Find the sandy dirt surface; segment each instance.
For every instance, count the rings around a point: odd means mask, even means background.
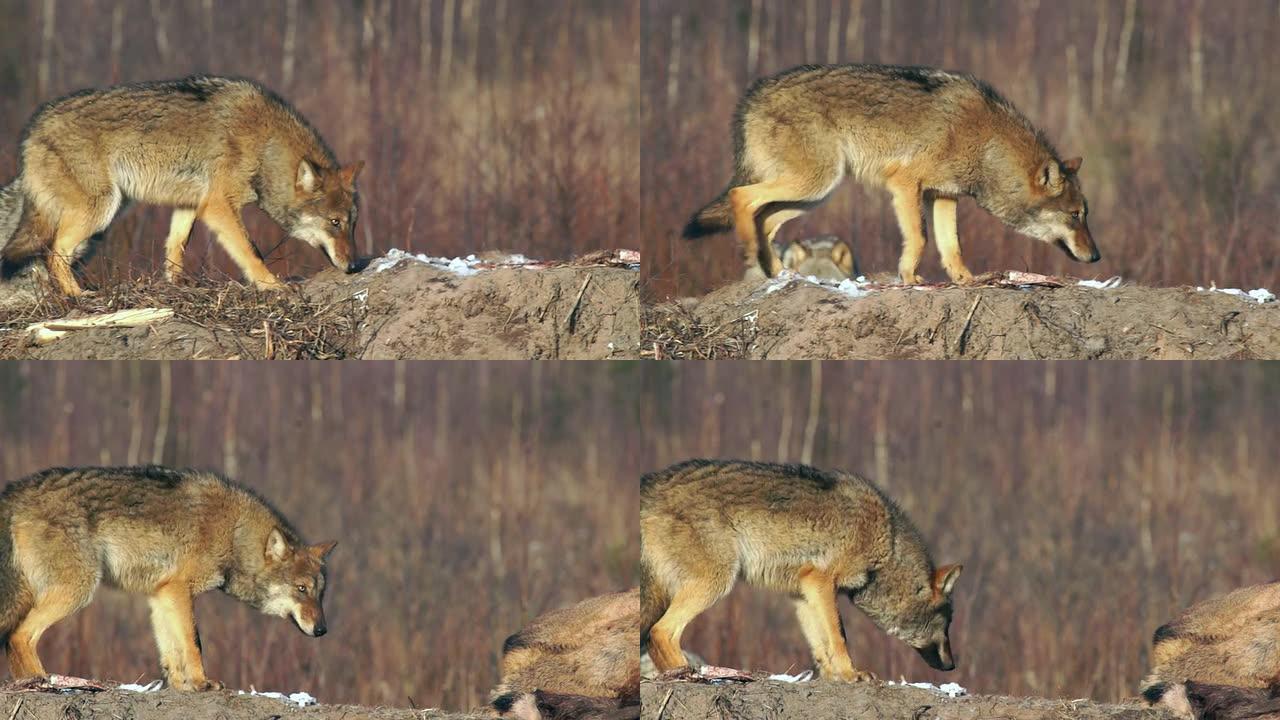
[[[841,359],[1280,359],[1280,304],[1187,288],[1149,288],[1127,285],[1106,289],[1088,288],[1064,280],[1061,287],[989,283],[980,287],[930,286],[919,288],[884,288],[858,298],[801,280],[782,283],[776,280],[771,284],[746,281],[723,287],[702,298],[665,302],[646,309],[643,356],[660,358]]]
[[[330,720],[364,718],[375,720],[471,720],[485,715],[445,713],[438,711],[332,705],[314,705],[306,707],[268,697],[240,695],[228,691],[191,693],[168,690],[144,693],[114,690],[97,692],[52,693],[0,691],[0,714],[13,720],[75,720],[131,718],[135,720],[171,720],[178,717],[193,720],[259,720],[269,718],[304,718],[312,720]]]
[[[853,684],[830,682],[793,683],[766,680],[744,683],[709,684],[680,681],[642,682],[642,720],[703,720],[707,718],[732,718],[736,720],[832,720],[847,718],[875,718],[879,720],[984,720],[992,718],[1013,720],[1175,720],[1172,714],[1137,703],[1119,705],[1095,703],[1085,700],[1063,700],[985,696],[965,696],[951,698],[931,690],[877,683]]]
[[[257,293],[232,283],[209,283],[187,288],[149,279],[69,303],[58,299],[37,300],[26,287],[11,284],[0,299],[0,357],[43,359],[289,359],[312,358],[423,359],[621,359],[638,357],[640,324],[638,265],[606,255],[566,263],[483,267],[473,274],[461,274],[437,265],[406,261],[378,272],[373,266],[353,276],[330,270],[293,285],[285,294]],[[141,307],[173,308],[173,319],[143,327],[76,330],[47,345],[37,347],[25,337],[29,323]]]

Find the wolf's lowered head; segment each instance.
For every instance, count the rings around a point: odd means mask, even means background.
[[[293,210],[282,222],[289,235],[323,251],[334,266],[349,273],[357,269],[355,231],[358,213],[356,179],[363,167],[363,162],[335,169],[327,169],[303,159],[298,163]]]
[[[329,542],[312,545],[292,545],[280,530],[274,528],[268,536],[264,552],[263,566],[255,583],[261,595],[254,604],[265,614],[291,618],[299,629],[308,636],[319,637],[327,633],[327,628],[322,606],[326,577],[324,562],[337,543]]]
[[[1088,263],[1097,262],[1101,257],[1087,224],[1088,204],[1081,189],[1078,173],[1083,160],[1078,157],[1059,162],[1051,157],[1039,166],[1031,179],[1032,205],[1012,224],[1015,229],[1024,234],[1056,246],[1076,261]]]
[[[956,666],[949,639],[949,631],[952,618],[951,595],[963,566],[958,564],[939,567],[923,580],[919,577],[908,577],[908,567],[885,567],[884,572],[873,575],[864,587],[850,593],[852,601],[882,629],[914,648],[931,668],[943,671],[953,670]]]

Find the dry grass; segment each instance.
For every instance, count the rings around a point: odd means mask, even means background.
[[[460,709],[480,703],[494,683],[503,639],[538,613],[585,597],[634,585],[638,555],[638,476],[651,465],[636,430],[639,365],[528,363],[329,363],[8,363],[0,367],[0,478],[7,482],[46,466],[150,462],[218,469],[254,488],[275,503],[310,541],[338,539],[325,603],[330,631],[324,639],[308,639],[283,619],[268,618],[216,592],[200,597],[196,606],[209,674],[233,687],[309,691],[323,701]],[[87,609],[55,627],[41,641],[42,660],[54,672],[124,681],[158,675],[145,600],[104,589]]]
[[[353,299],[323,304],[306,297],[296,285],[279,292],[263,292],[235,283],[204,278],[178,284],[145,275],[104,286],[100,291],[78,298],[67,298],[56,292],[41,291],[34,305],[0,310],[0,359],[20,357],[26,340],[25,328],[30,324],[51,319],[111,312],[127,309],[151,307],[174,309],[174,318],[203,328],[231,347],[238,347],[242,359],[343,359],[357,354],[359,327],[367,313],[364,307]],[[253,347],[243,346],[243,338],[254,338]]]
[[[1188,604],[1237,586],[1273,580],[1280,569],[1280,506],[1275,501],[1275,472],[1280,454],[1274,435],[1280,416],[1280,370],[1265,363],[820,363],[719,362],[699,364],[663,364],[648,374],[642,422],[660,465],[699,456],[799,461],[865,473],[888,491],[917,523],[939,562],[963,562],[953,634],[960,669],[949,674],[930,672],[911,649],[877,630],[842,600],[854,663],[892,679],[954,681],[978,693],[1117,700],[1136,695],[1153,630]],[[789,598],[741,586],[690,626],[683,645],[717,664],[781,672],[811,665]]]
[[[653,360],[714,360],[745,357],[756,333],[753,319],[747,315],[713,327],[700,320],[685,306],[675,301],[658,305],[646,304],[643,309],[644,319],[642,330],[642,358]]]
[[[1016,235],[969,201],[961,202],[959,223],[967,262],[974,271],[1016,269],[1055,274],[1120,275],[1145,285],[1274,286],[1280,278],[1280,262],[1271,251],[1280,189],[1280,128],[1274,106],[1280,94],[1280,7],[1256,0],[1094,0],[1068,3],[929,0],[711,0],[697,3],[651,0],[643,10],[641,183],[645,193],[642,226],[650,296],[694,296],[742,275],[735,242],[728,234],[689,243],[678,236],[689,215],[722,190],[732,171],[731,118],[740,95],[753,79],[804,63],[871,62],[940,66],[971,72],[992,83],[1048,134],[1065,156],[1083,155],[1082,177],[1090,203],[1090,223],[1103,257],[1101,265],[1075,265],[1054,249]],[[886,193],[847,183],[821,208],[785,226],[787,239],[833,232],[854,243],[861,267],[871,273],[896,269],[901,240]],[[928,278],[944,277],[932,250],[921,271]]]

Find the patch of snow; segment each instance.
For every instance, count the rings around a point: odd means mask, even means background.
[[[475,275],[481,271],[480,264],[495,264],[491,261],[483,261],[473,254],[463,257],[448,258],[409,253],[402,250],[393,248],[381,257],[372,260],[366,268],[365,272],[379,273],[397,266],[403,262],[416,262],[447,270],[462,276]],[[521,254],[513,254],[503,258],[498,264],[505,266],[522,266],[530,264],[531,260]]]
[[[907,686],[927,690],[944,695],[951,698],[955,698],[968,694],[967,690],[958,684],[953,682],[946,683],[940,686],[935,685],[931,683],[916,683],[898,682],[888,681],[886,685],[892,685]]]
[[[812,680],[814,675],[812,670],[807,670],[793,675],[787,674],[771,674],[768,679],[771,680],[793,683],[808,682]]]
[[[316,698],[305,692],[297,692],[287,695],[277,692],[261,692],[253,688],[247,693],[242,690],[237,693],[241,695],[251,695],[271,698],[292,703],[300,707],[304,707],[318,704]]]
[[[1120,287],[1123,279],[1119,276],[1114,276],[1104,281],[1094,280],[1081,280],[1077,283],[1080,286],[1096,289],[1112,289]]]
[[[1255,289],[1247,292],[1237,288],[1218,288],[1215,284],[1211,284],[1210,288],[1198,287],[1195,289],[1200,292],[1214,292],[1231,295],[1245,299],[1250,299],[1260,304],[1276,301],[1276,296],[1271,292],[1264,288]]]
[[[145,685],[134,684],[132,683],[119,685],[117,689],[126,691],[143,693],[146,692],[155,692],[161,690],[164,683],[160,680],[155,680]]]

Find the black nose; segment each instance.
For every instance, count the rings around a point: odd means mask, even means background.
[[[358,261],[354,260],[349,261],[346,268],[346,271],[348,274],[357,272],[358,266]]]
[[[315,637],[319,637],[324,635],[328,632],[326,627],[324,623],[319,623],[314,626],[313,635]]]

